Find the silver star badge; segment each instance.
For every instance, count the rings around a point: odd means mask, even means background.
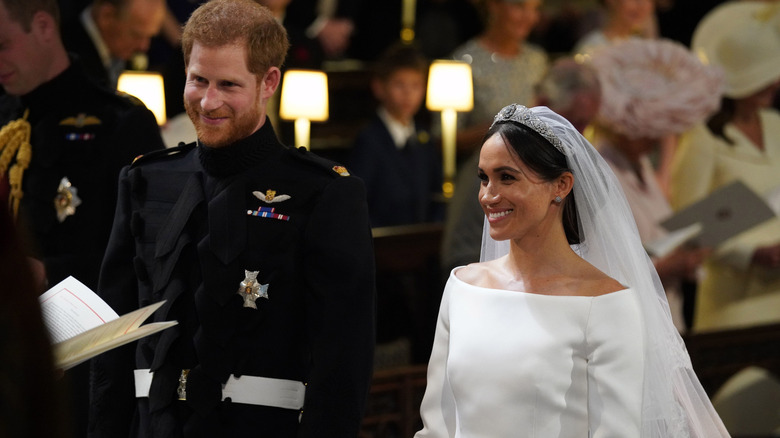
[[[240,284],[237,294],[241,295],[244,299],[243,307],[257,309],[255,301],[259,298],[263,298],[268,299],[268,284],[259,284],[257,277],[260,271],[251,271],[245,270],[245,279]]]
[[[77,195],[77,188],[74,188],[67,177],[63,177],[60,182],[54,202],[54,204],[57,214],[57,220],[61,223],[69,216],[75,214],[75,208],[81,204],[81,200]]]

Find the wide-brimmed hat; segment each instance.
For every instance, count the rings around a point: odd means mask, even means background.
[[[597,121],[612,130],[631,138],[661,138],[669,134],[677,134],[685,131],[718,109],[723,88],[723,75],[719,69],[704,64],[685,46],[669,39],[643,39],[636,38],[595,50],[590,61],[598,75],[602,91],[602,97]]]
[[[721,67],[726,79],[725,96],[732,98],[742,98],[759,91],[780,78],[780,33],[778,27],[780,23],[780,4],[776,2],[752,1],[741,0],[728,2],[718,6],[705,15],[696,27],[692,39],[691,49],[705,62]]]

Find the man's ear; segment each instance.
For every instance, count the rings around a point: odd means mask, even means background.
[[[384,81],[376,77],[371,79],[370,86],[373,94],[376,99],[380,101],[384,101]]]
[[[49,14],[43,11],[38,11],[33,16],[31,22],[31,32],[33,33],[42,41],[50,42],[54,39],[60,39],[59,30],[55,19]]]
[[[274,66],[275,67],[270,67],[263,77],[260,84],[261,92],[261,98],[265,100],[269,99],[274,93],[280,85],[281,81],[281,72],[279,68]]]

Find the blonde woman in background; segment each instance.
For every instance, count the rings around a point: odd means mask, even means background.
[[[472,111],[458,115],[459,130],[457,137],[459,150],[471,152],[478,148],[482,136],[490,125],[496,109],[513,102],[531,105],[534,95],[534,88],[541,80],[548,69],[549,59],[544,49],[527,41],[528,36],[539,21],[541,0],[482,0],[485,12],[486,27],[481,34],[458,47],[452,54],[453,59],[469,63],[472,69],[474,92],[474,106]]]

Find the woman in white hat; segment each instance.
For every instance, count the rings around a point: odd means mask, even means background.
[[[772,106],[780,78],[780,42],[778,5],[760,1],[734,1],[719,6],[702,19],[693,36],[693,49],[705,60],[721,68],[725,74],[726,84],[720,110],[707,121],[694,128],[683,137],[675,157],[672,173],[671,196],[673,208],[680,209],[707,196],[711,192],[738,179],[759,194],[768,195],[780,185],[780,114]],[[712,330],[780,321],[780,219],[774,219],[725,241],[704,264],[704,276],[699,285],[693,325],[694,330]]]

